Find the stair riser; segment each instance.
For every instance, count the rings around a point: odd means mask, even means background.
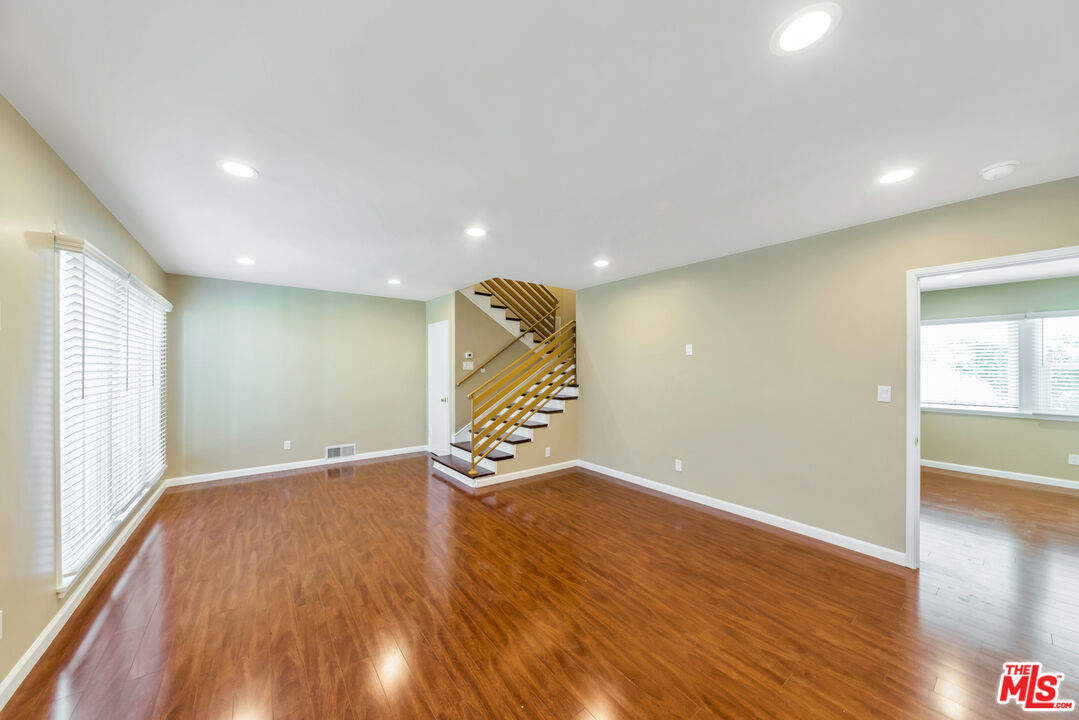
[[[451,454],[458,458],[471,463],[471,456],[469,452],[457,447],[451,447]],[[477,467],[480,467],[494,471],[497,470],[497,462],[486,458],[481,460],[477,463]]]
[[[546,413],[535,412],[528,421],[541,423],[545,426],[549,424],[549,419]],[[508,412],[512,412],[508,410],[498,414],[496,417],[500,420],[506,416]],[[528,428],[521,427],[520,430],[524,430]]]
[[[574,397],[579,397],[579,388],[575,387],[564,387],[556,394],[560,395]],[[529,392],[534,392],[539,386],[535,384]]]
[[[534,430],[531,428],[526,428],[522,426],[516,429],[513,434],[529,438],[530,440],[534,438]],[[484,430],[490,427],[490,423],[484,426]],[[536,419],[534,415],[534,419]]]
[[[435,472],[459,482],[472,487],[477,487],[477,483],[475,479],[460,473],[444,465],[437,463],[432,463],[432,470]]]
[[[496,446],[496,450],[502,451],[511,455],[516,456],[516,449],[519,445],[511,443],[501,442]],[[468,440],[472,440],[469,437]]]

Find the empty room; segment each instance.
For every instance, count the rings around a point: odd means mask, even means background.
[[[1002,718],[1073,713],[1079,687],[1079,12],[1072,0],[611,3],[453,3],[322,0],[307,3],[0,0],[0,720],[673,719]]]

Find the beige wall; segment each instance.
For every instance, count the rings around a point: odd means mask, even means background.
[[[897,550],[905,549],[905,272],[909,269],[1079,244],[1079,178],[992,196],[582,290],[577,297],[581,383],[580,455],[585,460],[788,518]],[[876,385],[892,385],[892,404],[876,403]],[[684,459],[683,473],[672,470],[675,457]],[[694,357],[684,356],[684,344],[694,343]]]
[[[1068,465],[1068,454],[1079,453],[1079,423],[937,412],[922,412],[922,457],[933,461],[1079,481],[1079,466]],[[922,318],[929,320],[1079,309],[1079,278],[1071,277],[928,292],[922,294]]]
[[[3,637],[0,641],[0,677],[6,675],[61,606],[56,596],[54,557],[53,371],[53,339],[54,257],[51,234],[55,231],[90,241],[157,291],[165,295],[165,273],[5,99],[0,97],[0,499],[0,609],[3,613]]]
[[[1003,471],[1029,474],[1075,481],[1079,481],[1079,466],[1068,465],[1067,460],[1069,453],[1079,453],[1079,423],[950,413],[922,412],[922,457],[929,460]]]
[[[474,352],[473,361],[476,367],[515,337],[464,295],[469,289],[455,293],[455,352],[454,369],[455,397],[454,432],[461,429],[471,421],[471,402],[467,395],[528,351],[528,347],[522,342],[517,342],[500,354],[486,366],[485,372],[476,373],[460,386],[455,384],[471,372],[462,368],[466,352]]]
[[[359,453],[426,444],[425,427],[426,343],[425,306],[422,302],[171,275],[168,276],[168,296],[176,306],[169,318],[168,376],[168,478],[321,458],[327,445],[355,443]],[[283,450],[283,440],[291,440],[292,450]]]

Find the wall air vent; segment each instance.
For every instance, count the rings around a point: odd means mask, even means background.
[[[348,444],[346,445],[330,446],[326,447],[326,459],[334,459],[350,457],[356,454],[356,444]]]

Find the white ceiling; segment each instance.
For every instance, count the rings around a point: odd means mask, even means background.
[[[427,299],[495,274],[577,288],[1079,173],[1079,1],[842,0],[843,22],[818,46],[786,58],[769,53],[774,27],[809,0],[632,2],[609,0],[543,2],[374,0],[194,0],[161,4],[143,0],[0,0],[0,90],[166,269],[171,272],[412,298]],[[246,160],[263,173],[251,183],[224,176],[215,165],[222,157]],[[1013,176],[991,183],[979,178],[978,168],[1009,158],[1023,162]],[[921,168],[914,180],[887,187],[874,182],[886,170],[909,164]],[[473,223],[489,228],[489,237],[473,241],[462,232]],[[256,266],[236,265],[237,255],[251,255]],[[591,267],[600,255],[611,259],[607,269]]]

